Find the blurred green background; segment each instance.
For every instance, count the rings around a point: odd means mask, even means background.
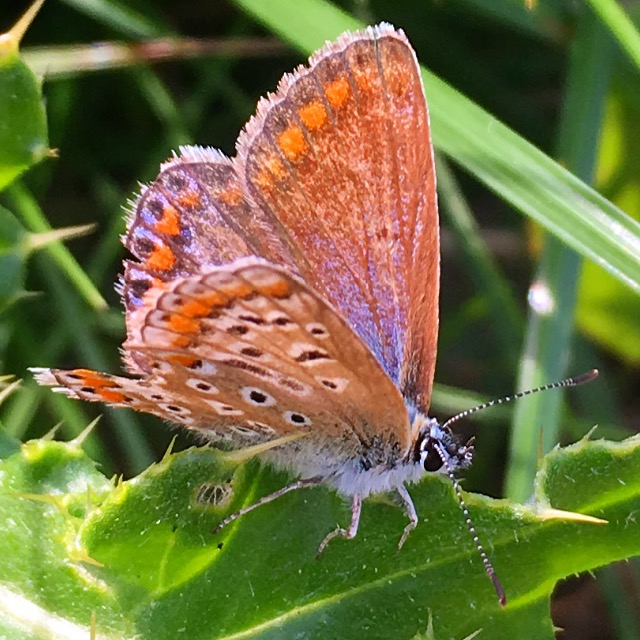
[[[59,437],[72,438],[98,415],[105,415],[84,446],[106,471],[133,475],[161,456],[174,432],[150,417],[71,402],[33,385],[28,366],[87,367],[119,373],[119,347],[124,336],[122,309],[114,289],[125,253],[118,239],[124,228],[122,208],[142,183],[153,180],[160,164],[181,144],[212,145],[233,156],[236,135],[253,112],[258,98],[274,88],[281,75],[307,58],[289,43],[297,38],[293,22],[287,35],[287,1],[273,1],[274,22],[269,24],[270,1],[252,9],[252,2],[48,0],[26,35],[21,49],[25,59],[44,78],[43,91],[49,129],[49,145],[57,154],[37,164],[0,194],[2,249],[0,268],[0,373],[25,378],[23,386],[3,400],[0,415],[5,432],[20,439],[39,437],[59,423]],[[477,459],[464,484],[469,489],[526,500],[540,447],[575,441],[597,424],[596,436],[620,439],[639,429],[640,300],[634,290],[569,250],[505,202],[499,184],[493,191],[441,154],[438,167],[443,234],[441,324],[433,414],[443,418],[477,403],[598,366],[601,379],[567,394],[544,393],[509,410],[493,410],[460,427],[467,433],[477,432]],[[570,170],[633,218],[640,215],[640,46],[612,2],[537,1],[530,7],[517,0],[421,0],[401,2],[360,0],[339,5],[348,13],[368,25],[384,19],[405,30],[424,66]],[[637,562],[571,580],[559,587],[553,606],[554,622],[567,629],[562,638],[636,638],[640,636],[640,587]],[[55,229],[92,223],[94,231],[67,243],[69,254],[54,251],[15,252],[22,230],[43,231],[45,219]],[[8,30],[28,6],[14,2],[0,5],[0,30]],[[640,23],[640,1],[625,2],[623,18]],[[552,313],[532,313],[528,299],[543,305],[548,290],[553,304]],[[436,147],[447,148],[446,133],[437,132]],[[483,145],[492,145],[492,131],[481,131]],[[181,435],[180,445],[193,444]]]

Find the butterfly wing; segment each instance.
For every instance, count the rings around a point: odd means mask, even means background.
[[[118,377],[87,370],[38,370],[38,381],[72,397],[145,411],[204,433],[211,439],[232,439],[234,443],[268,440],[304,429],[321,442],[337,442],[342,455],[363,456],[382,450],[400,458],[410,445],[409,421],[401,396],[359,337],[350,328],[345,321],[308,286],[283,268],[253,259],[245,259],[195,275],[178,276],[165,286],[149,289],[130,321],[140,328],[124,347],[133,357],[145,360],[149,371],[137,378]]]
[[[427,110],[417,61],[405,36],[387,25],[353,34],[346,34],[311,57],[310,64],[283,78],[277,92],[264,100],[238,140],[238,157],[231,161],[215,150],[188,148],[166,165],[155,182],[138,198],[125,242],[138,261],[126,262],[123,290],[127,312],[137,309],[145,292],[156,282],[195,272],[203,266],[224,264],[239,257],[257,255],[299,274],[336,307],[360,335],[406,398],[425,412],[428,407],[436,359],[439,283],[439,240],[435,180]],[[143,357],[128,356],[127,365],[133,371],[148,369]],[[127,315],[128,336],[136,329]]]
[[[404,36],[387,25],[343,37],[311,57],[310,66],[284,78],[276,94],[263,101],[238,142],[238,157],[231,161],[215,150],[188,147],[163,167],[157,179],[134,204],[125,243],[136,259],[126,262],[122,288],[127,320],[126,363],[134,378],[113,377],[89,371],[43,370],[38,379],[77,397],[136,408],[226,438],[231,428],[284,433],[301,425],[357,443],[362,453],[377,439],[380,450],[406,453],[410,440],[407,413],[399,391],[420,408],[427,409],[435,359],[439,265],[437,211],[427,112],[415,56]],[[289,326],[268,324],[267,317],[290,304],[273,290],[254,284],[263,276],[280,282],[298,303]],[[259,320],[226,325],[240,308],[259,314]],[[257,269],[247,256],[259,256],[274,264],[246,273],[240,269]],[[324,341],[309,329],[315,321],[329,329]],[[205,305],[193,291],[201,289],[213,298]],[[211,308],[218,295],[230,305]],[[236,354],[240,344],[250,351]],[[303,422],[290,425],[294,415]],[[236,282],[229,290],[225,278]]]
[[[217,150],[197,147],[184,147],[180,155],[165,163],[153,184],[145,188],[132,205],[124,244],[137,260],[125,260],[125,272],[120,286],[125,306],[128,338],[133,340],[138,329],[136,312],[142,305],[143,297],[149,289],[180,276],[197,273],[204,267],[225,264],[244,256],[257,255],[295,270],[295,263],[285,243],[281,240],[271,215],[248,204],[233,162]],[[126,363],[132,372],[150,370],[144,357],[127,354]]]
[[[236,163],[247,193],[261,211],[276,217],[284,231],[283,237],[303,277],[338,309],[368,345],[384,369],[409,400],[427,412],[436,358],[439,284],[439,237],[434,170],[427,109],[415,54],[403,34],[386,24],[360,33],[346,34],[312,56],[309,65],[283,78],[276,93],[261,101],[256,114],[239,137]]]

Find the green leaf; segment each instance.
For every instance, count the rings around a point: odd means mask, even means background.
[[[0,559],[0,573],[3,577],[0,588],[0,630],[9,638],[79,637],[73,619],[88,613],[94,608],[105,604],[105,593],[102,585],[87,579],[87,573],[80,563],[81,553],[75,543],[75,532],[93,501],[104,498],[111,484],[97,471],[94,463],[86,457],[76,444],[65,444],[41,440],[23,444],[18,452],[1,462],[0,519],[3,523],[2,552]],[[35,500],[39,493],[45,502]]]
[[[79,635],[87,631],[94,611],[99,637],[175,638],[182,634],[194,640],[219,638],[350,637],[410,638],[426,632],[431,618],[435,637],[465,637],[482,628],[482,638],[553,638],[547,602],[557,579],[640,553],[640,532],[632,514],[640,507],[640,437],[620,443],[583,441],[565,449],[556,449],[545,458],[536,481],[536,507],[525,507],[468,493],[466,498],[474,523],[507,590],[508,604],[503,610],[497,602],[449,482],[433,475],[412,489],[421,522],[399,554],[395,547],[407,519],[396,506],[381,499],[365,502],[359,536],[353,541],[335,540],[318,560],[315,556],[316,547],[333,525],[348,521],[348,508],[335,494],[323,488],[302,490],[247,514],[215,536],[210,532],[224,515],[285,484],[287,478],[251,464],[236,469],[225,454],[208,448],[188,450],[166,458],[133,480],[115,485],[101,476],[75,443],[32,441],[0,463],[0,513],[7,524],[2,538],[0,602],[20,598],[41,612],[37,624],[65,623]],[[0,607],[0,629],[30,629],[20,611]],[[606,519],[608,525],[555,517],[548,505]],[[31,637],[42,637],[34,622]]]
[[[588,3],[601,20],[618,42],[620,46],[632,63],[640,70],[640,34],[631,20],[615,0],[588,0]]]
[[[46,114],[42,100],[40,81],[20,58],[17,52],[19,42],[30,21],[34,16],[40,3],[36,3],[10,32],[0,35],[0,191],[31,166],[48,155]]]

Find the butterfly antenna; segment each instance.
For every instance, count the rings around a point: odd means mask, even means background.
[[[462,494],[460,485],[448,461],[447,455],[443,447],[439,443],[435,443],[435,447],[442,460],[448,476],[452,482],[460,506],[465,519],[465,523],[472,538],[484,566],[487,575],[491,581],[495,590],[500,605],[505,607],[506,601],[506,593],[484,548],[480,540],[475,527],[473,523],[467,506]]]
[[[493,585],[500,605],[504,606],[506,602],[506,593],[482,544],[470,516],[469,510],[463,497],[461,488],[452,468],[448,461],[449,457],[443,446],[439,443],[434,444],[442,461],[447,474],[453,484],[455,493],[464,516],[466,525],[470,533],[484,566],[486,573]],[[446,429],[456,422],[470,415],[491,407],[516,400],[525,396],[548,390],[581,385],[594,380],[599,374],[598,369],[593,369],[580,375],[567,378],[563,380],[551,383],[488,402],[466,410],[454,416],[445,422],[442,428]]]
[[[569,377],[565,379],[527,390],[508,396],[487,402],[461,412],[447,420],[443,425],[443,429],[447,429],[452,424],[470,415],[494,406],[510,402],[526,396],[549,390],[561,388],[578,386],[592,381],[599,376],[599,372],[596,368],[577,376]]]

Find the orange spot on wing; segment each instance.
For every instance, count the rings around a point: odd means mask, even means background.
[[[198,299],[194,300],[191,300],[183,305],[179,310],[181,314],[190,318],[199,318],[206,317],[211,311],[211,304],[205,304]]]
[[[77,369],[70,372],[73,376],[80,376],[82,386],[97,388],[112,387],[119,386],[116,382],[98,372],[85,369]]]
[[[76,369],[69,371],[69,374],[73,376],[84,377],[97,376],[102,375],[97,372],[92,370],[84,369]]]
[[[306,127],[311,130],[316,130],[323,126],[326,122],[328,118],[326,110],[323,105],[319,100],[316,100],[299,109],[298,114],[301,120]]]
[[[168,328],[177,333],[184,334],[189,334],[196,333],[200,327],[200,321],[177,314],[172,314],[167,322]]]
[[[151,269],[161,271],[168,271],[174,266],[176,259],[172,250],[166,245],[162,245],[154,248],[154,249],[146,260],[146,266]]]
[[[194,299],[200,304],[208,307],[210,312],[212,307],[226,306],[228,301],[227,296],[217,291],[213,291],[198,297]]]
[[[353,75],[360,90],[366,93],[370,93],[377,90],[378,69],[364,64],[360,66],[353,66],[352,71]]]
[[[110,403],[122,404],[127,400],[127,396],[120,392],[115,391],[107,389],[100,389],[97,393],[103,401]]]
[[[278,145],[288,160],[294,161],[295,160],[306,151],[307,145],[302,131],[300,127],[296,125],[291,125],[282,132],[278,137]]]
[[[238,282],[223,289],[225,294],[232,298],[244,298],[253,293],[254,289],[246,283]]]
[[[183,317],[185,322],[192,322],[194,327],[193,332],[197,331],[199,327],[199,323],[195,319],[206,318],[212,311],[216,307],[226,306],[228,302],[228,297],[220,292],[214,291],[212,292],[192,299],[180,306],[175,318]],[[170,322],[175,317],[171,316]]]
[[[262,158],[256,163],[260,167],[253,176],[254,183],[261,189],[266,192],[270,192],[275,186],[275,181],[283,179],[286,175],[287,171],[279,157],[274,152],[270,155]]]
[[[350,93],[350,87],[348,81],[344,78],[339,78],[325,85],[324,90],[330,104],[336,109],[342,107],[349,97]]]
[[[281,298],[285,298],[289,296],[291,292],[289,285],[285,280],[276,280],[278,281],[256,287],[259,293],[267,297]]]
[[[161,219],[155,224],[155,230],[161,233],[173,236],[178,235],[180,231],[180,227],[178,214],[175,208],[170,205],[166,205],[163,210]]]
[[[189,346],[191,342],[191,338],[187,336],[183,335],[178,335],[173,338],[172,342],[172,346],[178,348],[185,348]]]
[[[198,360],[198,358],[191,356],[183,354],[173,354],[165,358],[168,362],[186,367],[190,367],[194,365]]]
[[[259,187],[262,191],[269,192],[274,188],[274,182],[272,176],[266,169],[262,169],[255,174],[253,179],[255,184]]]
[[[191,190],[184,193],[178,198],[178,202],[181,206],[188,207],[195,207],[201,203],[201,199],[199,194],[195,191]]]

